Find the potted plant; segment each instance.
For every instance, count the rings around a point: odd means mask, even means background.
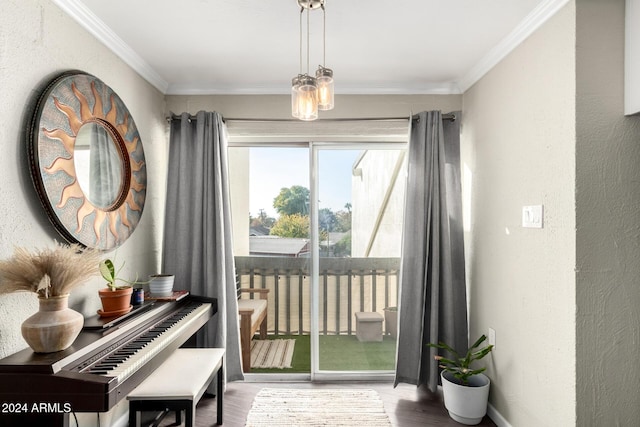
[[[133,285],[148,283],[136,280],[132,281],[117,277],[124,265],[124,262],[116,272],[115,266],[112,260],[107,258],[99,262],[99,270],[102,276],[107,282],[107,287],[99,290],[99,295],[101,299],[103,308],[98,312],[101,317],[112,317],[124,314],[128,312],[132,309],[131,300],[131,295],[133,292]],[[124,283],[119,286],[118,281]]]
[[[98,263],[101,256],[98,251],[82,248],[78,245],[68,245],[56,244],[55,248],[48,248],[31,252],[24,248],[16,248],[13,256],[9,259],[0,261],[0,294],[15,292],[34,292],[39,298],[39,311],[22,322],[21,331],[26,342],[36,353],[49,353],[64,350],[70,346],[80,332],[84,323],[84,316],[68,307],[69,293],[98,272]]]
[[[482,359],[493,350],[493,344],[480,348],[481,344],[486,340],[486,336],[482,335],[467,351],[463,357],[448,345],[442,342],[438,344],[429,343],[428,346],[444,350],[452,355],[452,358],[446,358],[441,355],[436,355],[435,358],[443,370],[441,376],[445,406],[451,418],[458,422],[468,425],[474,425],[479,424],[486,413],[490,383],[489,378],[482,373],[486,368],[475,369],[470,366],[474,361]]]

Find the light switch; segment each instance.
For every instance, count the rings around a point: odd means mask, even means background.
[[[532,206],[523,206],[522,215],[522,226],[526,228],[543,228],[543,205],[534,205]]]

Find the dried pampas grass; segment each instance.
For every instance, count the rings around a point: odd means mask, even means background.
[[[78,244],[68,245],[58,244],[54,247],[42,249],[31,252],[24,248],[17,247],[12,258],[0,261],[0,294],[24,291],[37,293],[41,297],[46,298],[68,294],[73,289],[82,284],[91,277],[98,274],[101,255],[99,251],[83,248]]]

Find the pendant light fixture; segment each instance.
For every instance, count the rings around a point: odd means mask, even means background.
[[[323,3],[321,7],[323,12],[323,62],[316,71],[316,76],[318,88],[318,108],[325,111],[333,109],[334,105],[334,88],[333,71],[325,66],[326,64],[326,11]]]
[[[334,105],[334,94],[333,71],[325,67],[326,49],[326,23],[325,0],[297,0],[300,10],[300,73],[292,79],[291,96],[292,116],[302,120],[309,121],[317,119],[319,110],[331,110]],[[310,10],[323,9],[323,63],[316,72],[316,77],[309,75],[310,41]],[[303,40],[302,19],[306,9],[306,72],[302,73],[303,63]]]

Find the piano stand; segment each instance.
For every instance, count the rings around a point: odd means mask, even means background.
[[[181,348],[174,351],[168,359],[127,396],[129,403],[129,427],[137,427],[139,419],[138,413],[144,411],[176,411],[176,422],[181,423],[180,411],[185,410],[185,426],[190,427],[194,426],[196,405],[217,373],[217,424],[221,425],[223,421],[223,363],[224,349],[202,348]]]

